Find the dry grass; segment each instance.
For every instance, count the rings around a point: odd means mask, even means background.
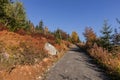
[[[120,54],[117,54],[116,56],[111,53],[107,53],[109,52],[103,49],[104,48],[98,47],[96,44],[93,46],[94,47],[89,50],[89,54],[97,60],[99,64],[100,63],[104,68],[108,69],[109,73],[110,74],[115,76],[114,79],[116,77],[117,80],[117,77],[120,78]]]
[[[41,40],[36,39],[28,35],[25,35],[23,36],[16,33],[5,31],[0,31],[0,66],[1,64],[0,69],[0,80],[2,79],[3,80],[17,80],[21,79],[22,76],[25,76],[21,74],[25,72],[21,71],[21,68],[28,70],[28,73],[32,68],[32,67],[37,66],[39,65],[40,66],[44,64],[46,64],[46,62],[41,63],[44,58],[48,57],[48,53],[44,50],[44,45],[47,41],[47,39],[45,38],[41,38]],[[33,72],[30,74],[36,74],[37,68],[36,71],[34,69]],[[24,79],[21,80],[24,80],[31,80],[26,78],[28,77],[23,77]],[[30,68],[30,70],[25,68],[27,67],[26,66]],[[41,66],[45,68],[46,66],[44,65],[45,66]],[[26,72],[25,75],[26,73],[27,75],[27,71],[23,70]],[[40,65],[39,64],[40,62]]]
[[[1,66],[0,65],[0,70],[4,68],[5,68],[5,69],[15,65],[19,65],[32,64],[36,63],[40,61],[44,58],[47,57],[48,54],[44,51],[44,45],[46,41],[47,43],[47,39],[45,42],[45,40],[41,41],[35,39],[30,36],[27,35],[23,36],[20,35],[12,32],[5,31],[1,31],[0,34],[0,64],[4,64]]]
[[[17,68],[13,69],[11,73],[5,72],[6,71],[1,71],[0,75],[0,79],[5,80],[41,80],[42,78],[43,73],[47,70],[45,69],[49,69],[48,68],[52,63],[53,62],[52,59],[48,58],[44,58],[46,59],[43,59],[40,63],[32,65],[25,65],[21,66],[21,65],[15,67]]]
[[[64,54],[64,51],[67,50],[70,43],[66,41],[62,41],[62,43],[60,45],[55,43],[54,37],[49,35],[45,36],[46,35],[35,35],[37,34],[31,35],[20,35],[16,33],[5,31],[0,31],[0,66],[0,80],[40,80],[42,78],[43,74],[48,68],[50,66],[55,62],[61,58]],[[44,46],[46,42],[50,42],[51,43],[58,49],[60,53],[55,56],[51,56],[44,50]]]

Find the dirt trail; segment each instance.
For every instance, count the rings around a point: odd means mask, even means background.
[[[78,47],[74,47],[74,48],[67,52],[62,59],[55,64],[48,73],[46,79],[44,80],[110,80],[103,71],[104,70],[99,69],[94,63],[93,65],[93,60],[84,53],[86,52],[81,51]]]

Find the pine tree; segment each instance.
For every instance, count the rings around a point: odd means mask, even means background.
[[[5,11],[4,11],[7,4],[10,4],[10,1],[8,0],[0,0],[0,22],[3,23],[6,21],[4,20],[6,17]]]
[[[0,3],[3,5],[0,5],[1,12],[0,13],[0,22],[4,24],[6,26],[7,26],[10,31],[15,31],[21,29],[27,30],[26,29],[28,28],[27,23],[26,15],[25,10],[22,3],[17,1],[15,2],[14,2],[10,0],[1,0]]]
[[[38,33],[44,33],[44,24],[42,20],[41,20],[37,26],[36,24],[35,31]]]
[[[105,20],[103,25],[103,29],[101,30],[102,36],[100,39],[101,41],[101,46],[106,49],[110,51],[111,47],[111,41],[110,43],[111,37],[112,29],[110,25],[108,25],[107,20]]]
[[[57,29],[54,33],[55,37],[63,40],[68,40],[68,39],[70,36],[64,31],[60,29]]]
[[[114,29],[114,34],[112,35],[112,39],[113,45],[119,45],[120,43],[120,31],[119,33],[117,28]],[[120,23],[120,21],[117,17],[116,20],[119,25]]]
[[[44,25],[42,19],[39,23],[38,28],[41,33],[43,33],[44,29],[43,27]]]
[[[36,32],[37,32],[39,28],[38,29],[38,25],[37,24],[35,28]]]
[[[27,31],[30,32],[35,32],[35,28],[33,23],[29,20],[28,23],[28,27],[29,27]]]
[[[58,29],[54,32],[55,37],[58,39],[62,40],[61,31],[62,30]]]
[[[26,19],[26,14],[24,10],[23,5],[21,2],[16,2],[12,4],[8,4],[6,7],[5,12],[8,17],[12,19],[6,21],[6,26],[9,26],[9,28],[11,31],[15,31],[21,29],[22,28],[23,29],[27,29],[26,24],[27,20]]]
[[[114,35],[113,33],[112,38],[113,45],[118,45],[120,42],[120,35],[117,30],[116,28],[114,31]]]
[[[62,39],[62,38],[61,34],[60,29],[58,29],[53,33],[56,39],[56,43],[60,44]]]

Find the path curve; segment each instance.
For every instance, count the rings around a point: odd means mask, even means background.
[[[111,80],[107,77],[106,77],[105,73],[94,64],[90,62],[94,61],[91,58],[85,54],[85,52],[81,51],[80,50],[78,47],[74,47],[74,48],[67,52],[56,64],[52,67],[48,73],[46,79],[44,80]]]

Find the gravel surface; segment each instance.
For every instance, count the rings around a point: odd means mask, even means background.
[[[86,52],[80,51],[81,50],[77,47],[74,47],[74,48],[67,52],[61,59],[62,60],[60,60],[49,70],[45,80],[110,80],[106,75],[103,70],[99,69],[93,62],[93,61],[89,56],[84,53]]]

